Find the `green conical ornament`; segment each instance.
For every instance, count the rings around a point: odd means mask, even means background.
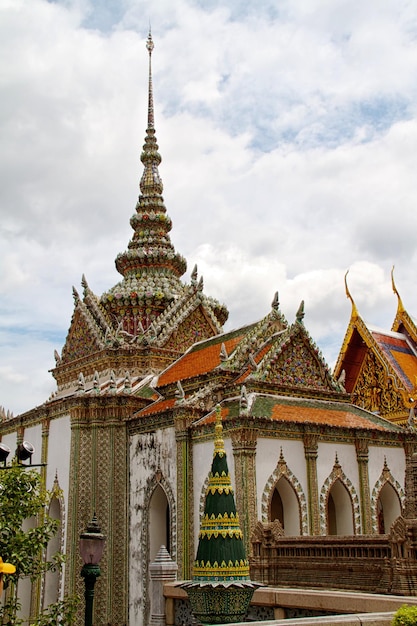
[[[205,508],[200,527],[198,548],[193,570],[193,580],[181,584],[187,591],[194,615],[202,624],[218,624],[242,621],[246,614],[255,588],[259,584],[251,582],[249,574],[249,563],[247,559],[234,498],[224,445],[220,406],[216,406],[215,440],[212,465],[206,495]]]
[[[206,495],[205,509],[200,528],[198,549],[194,565],[193,580],[200,581],[225,581],[250,580],[249,573],[249,563],[246,557],[243,537],[235,504],[234,495],[227,463],[227,458],[224,446],[220,406],[216,407],[215,439],[212,465]]]

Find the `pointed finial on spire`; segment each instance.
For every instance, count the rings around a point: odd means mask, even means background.
[[[152,78],[151,57],[154,46],[151,33],[151,29],[149,27],[149,32],[147,40],[146,47],[149,53],[149,77],[148,100],[148,128],[154,128],[154,114],[153,93]]]
[[[276,291],[274,295],[274,297],[272,303],[271,302],[272,309],[277,310],[279,309],[279,298],[278,291]]]
[[[296,314],[296,321],[301,324],[303,323],[303,319],[305,314],[304,307],[304,300],[302,300]]]
[[[404,312],[404,307],[402,301],[395,284],[394,277],[394,267],[396,266],[393,266],[391,272],[391,276],[392,288],[394,293],[397,297],[398,301],[397,314],[403,312]]]
[[[349,270],[347,270],[345,274],[344,280],[345,282],[345,290],[347,298],[350,299],[352,306],[352,314],[351,312],[352,317],[358,317],[358,313],[356,305],[350,293],[347,282],[347,276],[349,272]]]

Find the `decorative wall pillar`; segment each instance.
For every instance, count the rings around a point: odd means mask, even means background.
[[[306,432],[304,435],[304,446],[306,463],[308,490],[309,531],[311,535],[320,535],[320,523],[319,500],[317,470],[318,444],[318,433],[314,432]]]
[[[403,443],[406,459],[405,482],[405,499],[403,516],[407,519],[413,519],[417,518],[417,462],[416,451],[417,449],[415,439],[411,434],[407,433],[408,437]]]
[[[359,478],[360,489],[361,525],[363,534],[372,534],[372,516],[368,468],[369,452],[369,443],[367,439],[363,437],[357,437],[355,440],[355,445],[357,458]]]
[[[78,549],[79,537],[95,512],[103,532],[106,536],[106,544],[103,557],[100,563],[101,575],[95,588],[94,621],[98,624],[127,624],[128,598],[128,557],[127,553],[128,537],[128,456],[126,419],[134,411],[125,398],[104,396],[99,398],[87,398],[71,408],[71,449],[70,482],[68,505],[67,550],[69,557],[66,564],[67,572],[65,593],[83,595],[83,585],[80,574],[82,564]],[[81,607],[76,622],[77,626],[83,624]]]
[[[192,574],[191,570],[194,557],[194,540],[193,497],[194,490],[193,483],[193,464],[190,428],[193,418],[182,409],[174,417],[177,447],[177,553],[178,575],[180,579],[185,580],[190,579]]]
[[[235,484],[236,506],[240,520],[240,525],[244,538],[244,543],[247,555],[250,555],[250,538],[257,522],[256,472],[256,458],[257,430],[250,428],[241,428],[231,432],[235,469]]]

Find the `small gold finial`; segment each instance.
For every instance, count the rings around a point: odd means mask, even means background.
[[[345,285],[345,289],[347,298],[351,301],[352,307],[352,314],[351,312],[352,317],[358,317],[358,313],[356,305],[350,293],[347,282],[347,276],[349,272],[349,270],[347,270],[344,277]]]

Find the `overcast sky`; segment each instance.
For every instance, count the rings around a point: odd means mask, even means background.
[[[266,316],[276,290],[284,313],[291,323],[301,300],[305,300],[305,326],[333,367],[350,317],[351,306],[346,297],[343,276],[348,269],[349,289],[365,321],[390,329],[397,303],[391,289],[390,270],[394,264],[397,288],[410,315],[417,314],[416,264],[417,212],[417,2],[410,0],[56,0],[0,0],[0,173],[0,348],[0,405],[16,414],[43,403],[56,387],[49,371],[54,365],[53,349],[62,350],[73,311],[72,284],[80,291],[82,273],[97,296],[119,282],[113,259],[125,249],[133,232],[128,222],[134,211],[142,168],[140,154],[145,134],[147,110],[147,36],[150,22],[154,41],[153,70],[156,133],[163,161],[160,167],[167,210],[173,222],[172,242],[188,262],[187,280],[196,262],[207,293],[226,304],[230,312],[227,330]]]

